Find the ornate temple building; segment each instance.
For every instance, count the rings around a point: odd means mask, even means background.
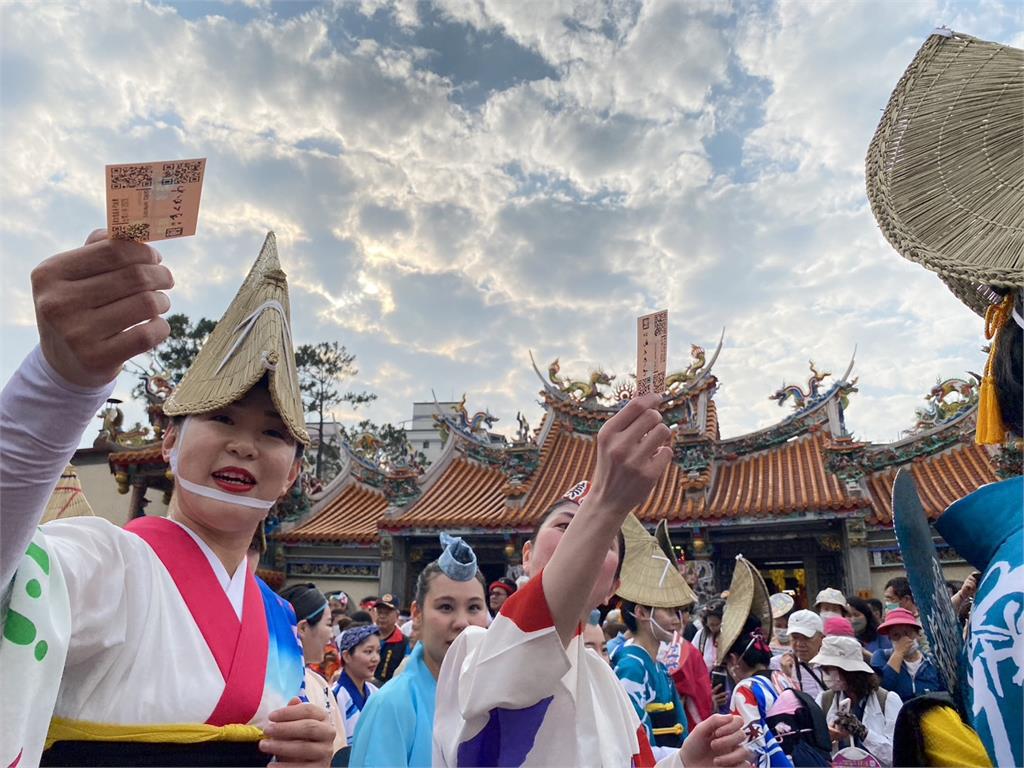
[[[827,585],[852,593],[881,595],[886,580],[902,570],[891,526],[891,487],[897,468],[910,465],[928,514],[934,519],[950,502],[1020,467],[1020,451],[992,452],[973,444],[977,381],[953,379],[937,384],[905,438],[889,445],[856,442],[845,425],[847,400],[857,391],[852,362],[843,376],[833,380],[813,367],[806,387],[787,385],[770,397],[792,408],[786,417],[766,429],[723,440],[714,397],[719,384],[712,370],[722,343],[709,361],[700,347],[693,347],[690,368],[667,377],[668,394],[660,409],[674,430],[675,460],[638,516],[650,526],[666,517],[691,580],[701,597],[717,593],[728,584],[736,554],[752,560],[777,589],[792,589],[800,603]],[[562,378],[557,360],[541,378],[544,413],[540,426],[532,431],[520,414],[520,432],[514,440],[497,440],[487,429],[489,413],[437,412],[437,423],[444,440],[444,452],[427,470],[382,467],[349,448],[345,470],[316,497],[308,514],[282,525],[272,537],[277,545],[275,566],[290,579],[314,579],[325,588],[343,588],[355,597],[389,590],[408,597],[419,569],[439,554],[438,533],[443,529],[471,540],[487,578],[521,573],[521,547],[550,506],[576,481],[591,476],[596,461],[596,432],[633,392],[600,370],[580,382]],[[971,570],[940,542],[952,578],[962,578]]]

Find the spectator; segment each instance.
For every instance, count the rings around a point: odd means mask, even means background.
[[[878,650],[892,647],[888,637],[878,634],[877,630],[881,620],[877,617],[870,600],[866,600],[856,597],[849,597],[848,603],[849,618],[857,638],[868,653],[872,654]],[[867,660],[870,661],[870,655]]]
[[[815,611],[822,617],[823,621],[833,616],[845,616],[847,612],[847,602],[845,596],[838,590],[830,587],[824,589],[819,592],[815,600]]]
[[[588,623],[584,628],[582,638],[585,648],[592,650],[606,662],[611,664],[607,648],[607,644],[604,633],[599,625],[594,623]]]
[[[409,644],[406,637],[397,626],[399,616],[398,609],[400,602],[394,594],[386,593],[374,603],[375,623],[380,628],[381,640],[380,660],[375,677],[380,686],[390,680],[402,660],[409,651]]]
[[[506,599],[510,596],[515,593],[517,589],[515,581],[506,577],[502,577],[491,583],[489,587],[489,605],[492,615],[496,615],[500,610]]]
[[[809,610],[797,610],[790,615],[788,627],[793,653],[772,658],[771,669],[780,671],[789,680],[784,680],[781,675],[774,677],[776,684],[783,687],[791,686],[815,698],[825,687],[823,677],[812,660],[820,650],[824,632],[824,625],[820,616]],[[792,666],[787,669],[787,663]]]
[[[919,612],[913,597],[908,579],[904,577],[894,577],[886,583],[883,594],[885,601],[885,616],[888,617],[889,612],[897,608],[901,608],[911,613],[915,617],[919,616]]]
[[[369,612],[363,610],[359,610],[352,613],[350,617],[351,621],[350,626],[368,625],[373,623],[372,618]]]
[[[717,643],[720,632],[725,603],[720,599],[715,599],[708,602],[701,611],[701,618],[702,626],[694,637],[693,644],[701,654],[709,671],[715,668],[717,661]]]
[[[867,603],[876,621],[876,625],[880,625],[884,619],[884,607],[882,601],[876,598],[868,598],[865,602]]]
[[[361,713],[372,695],[378,691],[378,687],[371,682],[380,659],[380,629],[375,625],[365,625],[346,630],[339,640],[339,647],[344,665],[334,691],[339,706],[344,717],[344,726],[348,740],[352,741]]]
[[[773,621],[773,630],[770,646],[777,653],[791,649],[788,629],[788,617],[794,606],[794,598],[788,594],[781,591],[770,596]]]
[[[908,610],[896,608],[889,612],[885,622],[879,627],[878,632],[889,637],[893,645],[893,649],[876,651],[870,664],[880,676],[884,687],[900,696],[901,700],[908,701],[916,696],[935,691],[945,691],[946,687],[938,669],[920,649],[921,625]]]
[[[880,687],[878,677],[870,666],[863,661],[861,647],[855,638],[842,636],[826,636],[819,653],[813,660],[823,672],[829,689],[819,694],[816,700],[825,714],[831,735],[839,749],[852,745],[866,750],[884,766],[892,766],[893,732],[902,703],[898,696]]]
[[[832,616],[824,621],[824,637],[840,636],[855,639],[855,633],[852,623],[846,618],[842,616]]]

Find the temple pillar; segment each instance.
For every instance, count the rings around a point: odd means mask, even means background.
[[[145,510],[147,485],[143,478],[137,478],[131,485],[131,494],[129,504],[128,520],[131,520],[145,515]]]
[[[847,596],[858,596],[871,593],[870,555],[867,546],[867,532],[864,519],[860,517],[844,519],[843,538],[844,569],[847,583],[846,592]]]
[[[405,593],[407,587],[408,567],[408,545],[405,537],[394,537],[390,533],[381,531],[380,538],[379,594],[390,593],[397,594],[399,598],[407,604],[411,602],[412,596]]]

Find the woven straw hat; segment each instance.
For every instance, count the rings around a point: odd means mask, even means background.
[[[82,516],[96,516],[85,496],[75,467],[69,464],[65,469],[51,495],[44,512],[41,523],[48,522],[54,520]]]
[[[937,30],[926,41],[894,89],[866,157],[866,186],[872,210],[885,237],[900,254],[939,274],[955,295],[981,316],[998,298],[979,295],[978,285],[1019,289],[1024,283],[1024,51],[946,30]]]
[[[667,553],[657,539],[650,535],[632,512],[622,526],[625,548],[620,577],[620,585],[617,595],[624,600],[654,608],[677,608],[694,604],[696,596],[678,570],[666,528],[661,538],[669,543]]]
[[[768,590],[762,577],[756,568],[740,554],[736,559],[736,563],[729,589],[717,644],[718,653],[717,664],[724,664],[725,657],[742,632],[748,616],[755,615],[761,619],[765,640],[769,640],[772,632],[772,612]]]
[[[190,415],[210,412],[240,400],[266,375],[274,405],[292,436],[303,445],[309,445],[310,439],[305,427],[304,411],[295,362],[290,326],[290,306],[286,276],[280,266],[274,233],[270,231],[256,261],[235,297],[178,386],[165,402],[164,411],[168,416]]]

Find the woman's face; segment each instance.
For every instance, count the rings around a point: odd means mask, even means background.
[[[842,670],[837,667],[822,667],[823,676],[823,680],[828,688],[834,691],[847,691],[848,684]]]
[[[256,387],[238,402],[207,414],[189,417],[184,443],[179,446],[178,472],[189,481],[244,498],[267,500],[280,498],[293,483],[299,471],[295,442],[277,413],[269,393],[264,387]],[[251,536],[256,523],[265,517],[266,512],[197,495],[179,489],[175,494],[173,503],[178,512],[201,527],[213,531]],[[163,444],[163,458],[169,461],[171,450],[179,439],[180,429],[173,425],[166,433]]]
[[[709,634],[713,637],[717,636],[721,628],[721,617],[714,615],[708,615],[703,622]]]
[[[534,541],[527,542],[523,549],[524,568],[531,579],[540,573],[550,560],[567,528],[580,509],[575,503],[565,502],[554,509],[542,525]],[[603,560],[599,574],[591,591],[587,604],[588,611],[608,601],[619,586],[615,574],[619,561],[618,538],[616,536]]]
[[[867,625],[867,620],[863,613],[851,605],[848,608],[848,617],[855,632],[858,635],[864,631]]]
[[[438,670],[450,646],[462,631],[469,625],[484,627],[489,623],[485,600],[484,587],[476,578],[463,582],[453,580],[442,573],[431,576],[423,605],[414,602],[412,608],[413,623],[419,632],[419,638],[424,648],[424,653],[432,670]]]
[[[369,635],[364,641],[354,648],[342,654],[345,664],[345,670],[351,679],[359,681],[369,680],[373,677],[380,662],[380,638],[376,635]]]
[[[306,620],[299,621],[297,628],[303,651],[304,659],[307,664],[317,664],[323,662],[325,646],[331,641],[331,626],[325,618],[321,617],[318,623],[312,625]]]

